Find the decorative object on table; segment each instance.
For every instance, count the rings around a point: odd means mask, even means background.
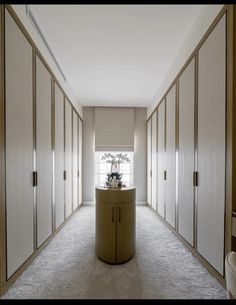
[[[105,160],[106,163],[110,163],[111,164],[111,168],[109,173],[107,173],[107,179],[105,183],[106,186],[109,187],[121,187],[122,185],[122,173],[120,173],[120,165],[121,163],[130,162],[130,160],[127,155],[128,154],[117,153],[119,154],[104,153],[104,154],[101,158],[101,160]]]

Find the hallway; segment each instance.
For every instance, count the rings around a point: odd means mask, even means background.
[[[116,298],[131,299],[226,299],[226,291],[218,282],[182,244],[175,236],[158,218],[149,208],[142,206],[136,207],[136,255],[128,262],[121,265],[109,265],[102,262],[95,256],[95,208],[87,206],[79,209],[71,219],[23,273],[2,297],[2,299],[55,299],[59,298],[102,299],[112,299]]]

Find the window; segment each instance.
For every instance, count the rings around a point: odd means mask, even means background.
[[[111,164],[106,162],[105,160],[101,160],[104,153],[110,153],[108,152],[95,152],[95,176],[94,183],[95,181],[95,186],[104,186],[107,177],[107,173],[111,172]],[[126,154],[127,154],[127,156],[130,160],[130,162],[122,163],[120,165],[120,173],[122,173],[122,183],[126,185],[127,186],[132,186],[133,184],[133,152],[122,152],[118,151],[120,152],[109,152],[114,155],[115,155],[119,153]]]

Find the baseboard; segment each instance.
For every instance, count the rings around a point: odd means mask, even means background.
[[[137,201],[136,204],[136,206],[147,206],[147,202],[145,201]]]
[[[83,201],[82,204],[82,206],[95,206],[95,202],[93,201]]]

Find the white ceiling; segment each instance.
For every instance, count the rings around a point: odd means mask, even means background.
[[[175,56],[192,27],[204,5],[32,5],[30,7],[39,26],[62,69],[70,85],[77,96],[81,106],[127,106],[146,107],[152,102],[159,85],[164,78]]]

